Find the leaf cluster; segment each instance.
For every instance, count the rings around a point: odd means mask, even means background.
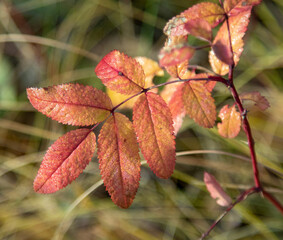
[[[214,127],[217,116],[216,107],[211,93],[217,81],[229,86],[230,82],[221,77],[229,73],[229,68],[238,64],[244,46],[243,37],[247,29],[252,8],[261,2],[254,0],[226,0],[220,5],[208,2],[197,4],[170,20],[164,28],[164,32],[167,36],[167,40],[159,55],[159,65],[152,60],[145,58],[132,58],[117,50],[112,51],[103,57],[95,69],[96,74],[107,88],[109,95],[92,87],[79,84],[65,84],[43,88],[27,88],[27,95],[32,105],[39,111],[49,117],[61,123],[82,127],[67,133],[57,140],[47,151],[34,182],[34,190],[40,193],[51,193],[63,188],[77,178],[91,160],[96,148],[96,137],[93,131],[99,124],[103,124],[97,140],[97,145],[100,171],[104,184],[114,203],[123,208],[128,208],[132,203],[139,186],[140,174],[140,160],[139,149],[153,172],[160,178],[169,178],[174,171],[176,155],[175,150],[175,137],[186,114],[200,126],[208,128]],[[240,131],[242,117],[235,104],[231,106],[226,105],[218,112],[222,122],[217,125],[220,135],[229,138],[236,137]],[[210,74],[206,72],[197,73],[195,69],[191,69],[189,63],[195,52],[207,47],[211,48],[209,56],[210,65],[215,74]],[[254,100],[263,110],[268,106],[268,102],[257,92],[242,94],[242,100]],[[162,74],[162,66],[172,77],[164,84],[153,86],[152,79],[155,75]],[[133,121],[115,110],[127,104],[133,109]],[[206,46],[191,46],[188,42],[188,35],[192,35],[207,42]],[[218,26],[222,24],[214,39],[212,35],[212,29]],[[160,96],[155,90],[162,85],[166,85]],[[120,103],[112,104],[118,97],[122,97]]]

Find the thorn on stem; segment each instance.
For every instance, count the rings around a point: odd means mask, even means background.
[[[242,120],[246,119],[246,118],[248,111],[247,109],[243,109],[245,110],[241,113],[242,119]]]

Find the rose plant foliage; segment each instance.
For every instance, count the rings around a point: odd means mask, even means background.
[[[219,4],[208,2],[204,2],[194,5],[170,20],[164,28],[167,39],[159,55],[159,64],[152,60],[143,57],[133,58],[117,50],[112,51],[102,58],[96,67],[95,72],[97,76],[107,88],[109,95],[93,87],[70,83],[44,88],[27,88],[27,95],[31,104],[39,111],[49,117],[61,123],[81,127],[65,134],[52,144],[44,157],[37,175],[34,181],[34,191],[41,193],[52,193],[65,187],[78,177],[91,160],[97,148],[100,172],[105,186],[115,204],[123,208],[128,208],[132,203],[139,186],[140,174],[140,152],[156,176],[165,179],[170,177],[174,171],[176,158],[175,147],[175,137],[182,124],[183,119],[186,114],[202,127],[208,128],[217,127],[220,135],[226,138],[235,138],[239,133],[242,125],[246,133],[250,130],[246,126],[246,112],[242,105],[242,101],[251,100],[263,111],[269,106],[268,101],[257,92],[244,93],[239,96],[233,91],[234,87],[231,76],[234,67],[238,64],[244,45],[243,38],[247,29],[252,8],[261,2],[260,0],[225,0]],[[212,94],[213,88],[217,82],[225,84],[228,88],[232,88],[235,104],[222,106],[217,111]],[[190,60],[194,55],[196,51],[204,48],[211,48],[208,57],[214,75],[209,71],[197,71],[189,65]],[[231,203],[231,199],[224,191],[216,181],[213,176],[205,173],[205,182],[213,198],[219,198],[220,205],[227,206]],[[167,82],[159,85],[153,85],[152,80],[155,75],[163,74],[163,69],[167,71],[171,77]],[[191,46],[188,41],[189,34],[204,41],[209,45],[201,46]],[[132,108],[133,116],[132,120],[115,110],[127,107]],[[98,138],[93,131],[99,124],[103,124]],[[156,92],[159,86],[165,86],[160,95]],[[221,121],[215,125],[218,115]],[[221,24],[220,29],[216,32],[215,28]],[[226,73],[230,77],[225,80]]]

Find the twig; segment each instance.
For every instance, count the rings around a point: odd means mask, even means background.
[[[207,237],[210,233],[223,218],[232,210],[235,206],[236,205],[244,200],[250,195],[259,191],[259,189],[255,187],[252,187],[241,194],[235,201],[235,202],[230,205],[215,221],[205,233],[201,236],[200,240],[202,240]]]
[[[276,200],[278,199],[274,199],[276,198],[270,194],[263,189],[261,191],[264,197],[270,201],[281,213],[283,216],[283,208],[281,204]]]

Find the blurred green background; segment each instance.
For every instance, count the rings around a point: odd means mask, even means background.
[[[96,156],[82,175],[68,187],[52,195],[41,195],[33,192],[32,185],[44,153],[57,138],[73,128],[53,121],[32,108],[27,99],[25,88],[30,87],[42,87],[69,82],[78,82],[100,88],[104,88],[94,73],[94,68],[102,57],[114,48],[133,56],[144,56],[157,60],[157,55],[165,40],[162,30],[168,20],[192,5],[202,1],[168,0],[143,0],[137,1],[119,0],[0,0],[0,239],[11,240],[70,239],[142,239],[146,240],[163,239],[198,239],[201,235],[224,210],[211,198],[203,183],[203,174],[205,170],[216,177],[230,196],[235,199],[242,191],[253,185],[253,177],[245,135],[241,133],[236,139],[226,140],[218,135],[216,128],[208,130],[200,128],[187,117],[176,139],[178,156],[175,172],[169,180],[157,179],[144,164],[139,189],[133,204],[128,210],[122,210],[114,205],[101,184]],[[283,2],[279,0],[264,0],[262,4],[254,9],[248,31],[245,37],[245,50],[235,72],[235,83],[240,92],[247,91],[259,91],[270,100],[271,108],[261,113],[256,107],[249,105],[249,117],[256,144],[262,183],[283,204],[283,146],[283,79]],[[252,195],[237,207],[218,225],[207,239],[241,239],[270,240],[283,239],[283,218],[275,207],[258,195]],[[219,85],[213,92],[219,110],[225,104],[233,103],[228,91]],[[194,58],[193,63],[208,67],[207,52],[205,49]]]

